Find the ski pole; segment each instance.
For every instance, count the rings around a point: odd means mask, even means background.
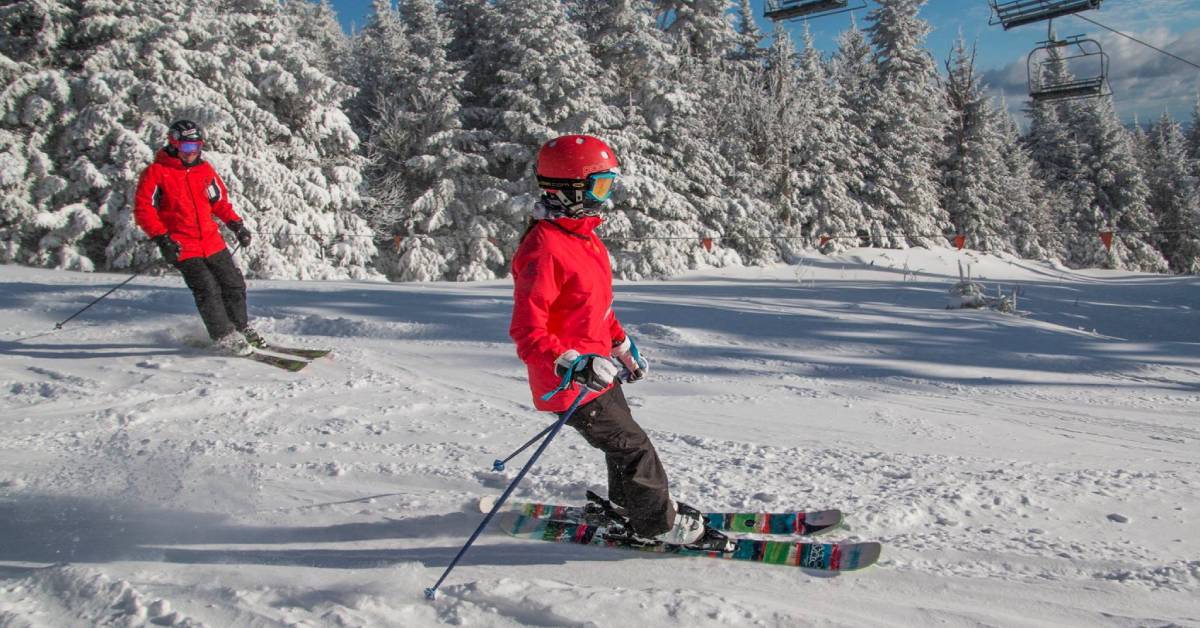
[[[117,285],[76,312],[66,319],[54,325],[56,330],[61,330],[64,325],[91,307],[128,283],[146,271],[158,265],[165,260],[159,259],[149,263],[134,273],[124,281]],[[236,254],[241,247],[236,245],[233,250],[232,254]]]
[[[486,527],[549,444],[577,409],[589,390],[586,386],[581,386],[580,392],[566,412],[549,429],[549,433],[535,452],[493,506],[490,511],[447,567],[435,584],[423,592],[427,600],[436,600],[437,590],[462,557]],[[600,357],[593,354],[579,356],[565,372],[559,388],[545,395],[542,399],[548,399],[571,386],[571,376],[576,365],[589,357]]]
[[[540,438],[549,432],[555,426],[552,423],[504,459],[496,459],[493,463],[493,470],[499,472],[505,471],[506,463],[529,447]],[[628,381],[628,377],[629,371],[622,366],[622,371],[618,376],[624,381]],[[634,346],[633,351],[635,358],[640,361],[640,356],[637,352],[636,346]],[[559,390],[562,390],[561,385]]]
[[[557,422],[548,426],[503,460],[497,459],[493,462],[493,470],[499,472],[504,471],[506,463],[526,449],[539,439],[548,433],[557,423]]]
[[[81,314],[88,309],[137,277],[147,270],[152,268],[159,264],[162,260],[156,260],[139,269],[124,281],[117,285],[76,312],[66,319],[56,324],[54,329],[58,330],[62,329],[65,324]]]

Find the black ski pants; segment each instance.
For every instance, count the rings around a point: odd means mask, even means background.
[[[226,249],[207,257],[194,257],[175,263],[194,297],[196,305],[210,337],[215,340],[235,330],[241,330],[247,327],[246,283],[230,252]]]
[[[635,532],[644,537],[654,536],[668,530],[674,525],[675,507],[669,495],[667,475],[650,440],[633,418],[619,381],[608,391],[577,409],[567,423],[579,432],[589,444],[605,453],[608,473],[609,500],[625,508]]]

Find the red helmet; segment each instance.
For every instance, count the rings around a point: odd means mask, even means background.
[[[582,180],[594,173],[611,170],[619,166],[613,150],[603,141],[590,135],[566,135],[550,140],[542,146],[538,155],[536,170],[539,179]]]

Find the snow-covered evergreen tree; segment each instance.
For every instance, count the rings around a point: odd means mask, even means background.
[[[1200,274],[1200,183],[1189,161],[1185,137],[1179,124],[1165,113],[1152,128],[1148,137],[1147,175],[1150,192],[1149,203],[1157,219],[1160,230],[1160,248],[1174,272]]]
[[[402,82],[396,91],[383,99],[371,146],[374,189],[388,192],[391,196],[379,199],[388,210],[384,236],[396,243],[378,262],[392,277],[405,281],[425,281],[459,277],[461,252],[476,246],[477,237],[463,231],[474,221],[477,209],[469,200],[479,172],[487,172],[488,162],[473,150],[476,138],[461,127],[463,71],[448,58],[451,35],[432,0],[409,0],[401,6],[401,18],[412,50],[401,63]]]
[[[372,0],[372,9],[366,25],[355,37],[351,44],[352,63],[350,77],[357,91],[347,103],[347,113],[360,137],[368,141],[378,119],[380,102],[398,89],[404,87],[405,77],[401,74],[410,48],[399,13],[393,5],[392,0]]]
[[[5,86],[0,93],[0,261],[90,270],[94,267],[86,253],[81,239],[98,224],[96,211],[62,195],[68,186],[69,175],[55,158],[62,122],[75,115],[71,99],[72,79],[65,62],[67,37],[78,20],[77,8],[71,3],[49,1],[9,4],[0,10],[0,86]]]
[[[804,133],[798,144],[792,173],[797,183],[799,214],[803,220],[803,231],[809,242],[819,245],[823,236],[830,236],[828,251],[855,244],[855,239],[835,236],[852,236],[857,226],[866,225],[857,194],[863,187],[861,154],[856,154],[856,149],[865,143],[866,136],[857,133],[857,129],[847,117],[848,107],[841,81],[835,80],[814,45],[807,26],[804,31],[802,52],[799,65],[800,97],[808,114]]]
[[[760,46],[764,37],[757,25],[754,12],[750,0],[738,0],[738,16],[737,29],[738,41],[735,58],[745,60],[759,59],[762,54]],[[781,24],[776,21],[776,25]]]
[[[997,123],[1002,139],[1001,151],[1007,174],[1003,214],[1007,225],[1009,237],[1016,253],[1024,258],[1045,260],[1060,259],[1062,255],[1062,235],[1050,207],[1056,206],[1058,197],[1047,188],[1043,180],[1037,176],[1035,163],[1023,141],[1019,127],[1010,114],[1007,103],[1002,101],[996,112]]]
[[[1192,113],[1190,128],[1188,135],[1188,150],[1190,157],[1200,163],[1200,93],[1198,93],[1197,100]],[[1200,176],[1199,171],[1197,176]]]
[[[1097,250],[1099,218],[1091,214],[1095,191],[1084,176],[1086,147],[1075,128],[1080,117],[1081,104],[1077,101],[1029,101],[1026,110],[1030,118],[1030,128],[1025,142],[1036,166],[1035,173],[1043,183],[1045,202],[1055,222],[1061,245],[1059,252],[1064,262],[1073,265],[1084,265],[1103,262],[1103,249]],[[1071,81],[1068,65],[1057,49],[1051,49],[1047,61],[1040,66],[1041,80],[1059,83]]]
[[[291,19],[296,36],[303,44],[302,49],[309,53],[308,61],[323,73],[333,77],[353,76],[353,60],[350,40],[340,26],[336,13],[329,0],[284,0],[284,8]]]
[[[612,0],[608,2],[576,2],[571,10],[578,24],[585,25],[585,37],[603,78],[599,83],[607,103],[620,114],[620,123],[602,137],[613,147],[620,162],[621,175],[613,197],[613,206],[600,230],[614,259],[614,274],[629,279],[672,275],[702,264],[719,264],[738,257],[715,241],[712,253],[702,247],[701,236],[718,234],[701,226],[697,209],[688,196],[696,179],[684,169],[675,139],[689,118],[680,112],[695,110],[697,96],[680,80],[678,68],[683,64],[683,55],[656,26],[648,0]]]
[[[1012,250],[1004,216],[1007,212],[1011,181],[1008,166],[1004,162],[1002,151],[1004,142],[998,127],[998,116],[992,108],[975,73],[975,49],[968,49],[961,33],[946,63],[945,95],[949,115],[946,119],[944,158],[942,162],[942,202],[956,233],[964,236],[966,246],[976,250],[991,252]]]
[[[1077,208],[1076,227],[1083,239],[1077,240],[1070,259],[1083,266],[1099,266],[1149,271],[1166,270],[1166,262],[1151,244],[1156,224],[1147,204],[1148,190],[1144,176],[1137,163],[1128,131],[1120,122],[1114,109],[1111,97],[1101,97],[1081,105],[1076,126],[1084,151],[1086,167],[1078,174],[1092,201],[1091,206]],[[1115,230],[1110,252],[1096,246],[1097,234],[1106,230]]]
[[[20,241],[31,247],[14,257],[27,263],[84,269],[99,265],[122,269],[154,258],[157,254],[131,220],[132,196],[137,178],[164,141],[169,121],[185,117],[201,123],[209,131],[205,154],[227,181],[234,205],[259,237],[244,257],[251,275],[286,277],[364,277],[374,246],[360,236],[366,228],[353,214],[360,184],[356,139],[339,107],[349,90],[310,65],[281,6],[271,0],[228,2],[216,6],[179,0],[95,0],[82,4],[61,33],[62,45],[43,61],[58,70],[60,79],[38,89],[70,105],[37,125],[47,141],[29,155],[36,182],[25,202],[37,210]],[[29,97],[17,107],[28,113]]]
[[[830,224],[814,230],[814,236],[830,236],[822,250],[829,253],[866,243],[881,244],[886,217],[881,209],[874,206],[867,200],[873,196],[869,193],[867,171],[873,161],[874,146],[872,132],[879,114],[877,107],[877,67],[874,63],[871,47],[865,35],[852,18],[850,28],[841,34],[832,64],[832,78],[843,105],[839,112],[844,120],[836,145],[846,151],[847,165],[839,169],[846,179],[848,191],[854,203],[851,213],[843,217],[830,216]]]
[[[679,43],[688,54],[700,59],[728,59],[738,49],[740,37],[732,25],[732,15],[728,12],[730,0],[653,0],[658,13],[658,22],[672,40]]]
[[[875,145],[868,180],[873,187],[872,202],[882,209],[886,217],[884,243],[889,246],[940,246],[946,243],[941,234],[953,230],[941,206],[936,165],[940,156],[944,112],[933,59],[922,46],[931,27],[917,15],[926,0],[878,0],[878,6],[868,14],[868,30],[878,66],[878,101],[872,105],[877,111],[872,136]]]

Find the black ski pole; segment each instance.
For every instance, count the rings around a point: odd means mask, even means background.
[[[472,545],[494,516],[500,509],[513,491],[560,430],[573,414],[587,395],[589,389],[584,386],[580,385],[581,391],[566,412],[549,429],[549,433],[541,444],[493,506],[491,510],[484,518],[477,528],[447,567],[439,579],[432,587],[425,589],[424,594],[428,600],[436,600],[437,590],[461,558]],[[570,383],[570,377],[574,369],[574,365],[564,374],[564,384],[552,394],[565,390]],[[591,355],[585,355],[577,358],[576,363],[590,357],[600,357]]]
[[[548,426],[503,460],[497,459],[493,462],[493,469],[498,472],[504,471],[506,463],[526,449],[539,439],[548,433],[557,423]]]
[[[148,270],[159,264],[163,260],[157,260],[144,266],[129,277],[124,281],[117,285],[76,312],[66,319],[56,324],[54,329],[58,330],[62,329],[65,324],[81,314],[88,309],[137,277],[147,270]]]

